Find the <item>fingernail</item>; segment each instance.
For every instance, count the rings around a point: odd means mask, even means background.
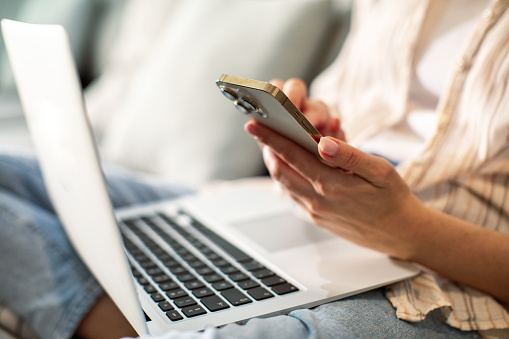
[[[256,136],[258,131],[257,127],[253,123],[252,121],[248,121],[244,126],[245,131],[252,135],[252,136]]]
[[[321,152],[330,157],[335,157],[339,152],[339,145],[335,142],[326,137],[322,137],[319,142],[318,146]]]

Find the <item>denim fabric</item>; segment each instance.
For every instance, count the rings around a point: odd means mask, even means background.
[[[21,315],[41,338],[69,338],[85,314],[104,291],[99,285],[72,248],[54,211],[45,188],[37,162],[34,157],[28,155],[20,156],[0,154],[0,300]],[[185,187],[166,183],[160,187],[146,183],[150,181],[126,171],[109,168],[107,178],[108,186],[113,203],[117,208],[133,204],[172,198],[193,192]]]
[[[69,338],[81,318],[103,292],[99,285],[78,258],[65,236],[58,220],[55,216],[44,209],[27,203],[11,193],[0,189],[0,271],[2,275],[0,282],[0,298],[24,318],[41,338]]]
[[[416,323],[405,322],[396,318],[394,309],[390,303],[385,297],[383,288],[381,288],[342,300],[325,304],[314,309],[306,309],[293,311],[287,316],[280,316],[263,319],[252,319],[245,325],[230,324],[219,329],[213,328],[206,329],[203,333],[170,331],[165,335],[156,337],[146,336],[140,338],[145,339],[225,339],[229,338],[244,339],[263,338],[292,339],[348,339],[352,338],[381,339],[407,338],[418,339],[456,339],[479,338],[476,332],[463,332],[445,324],[440,310],[434,311],[423,321]]]
[[[23,317],[41,338],[70,338],[79,322],[103,291],[71,247],[54,212],[45,190],[36,160],[29,156],[11,156],[0,153],[0,299]],[[290,315],[263,319],[253,319],[243,326],[232,324],[219,329],[210,328],[202,332],[170,332],[161,338],[378,338],[479,338],[475,332],[462,332],[446,325],[440,312],[433,312],[424,321],[417,323],[404,322],[396,318],[394,309],[384,296],[383,288],[317,307],[313,310],[294,310]],[[130,173],[116,170],[112,173],[108,169],[107,179],[113,203],[117,207],[155,200],[172,198],[192,192],[184,187],[172,184],[155,185],[149,180]]]

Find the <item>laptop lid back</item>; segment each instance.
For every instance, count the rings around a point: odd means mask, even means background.
[[[3,19],[2,29],[8,54],[27,122],[39,159],[44,179],[55,209],[73,245],[83,260],[138,333],[147,333],[146,323],[137,296],[114,213],[101,167],[97,150],[86,115],[82,89],[66,31],[61,25],[37,25],[22,23]]]

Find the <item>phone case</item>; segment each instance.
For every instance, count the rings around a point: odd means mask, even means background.
[[[223,74],[216,82],[217,85],[225,97],[232,101],[239,111],[244,114],[250,119],[254,119],[282,135],[292,140],[314,154],[318,154],[317,145],[321,137],[320,133],[314,127],[280,89],[270,83]]]

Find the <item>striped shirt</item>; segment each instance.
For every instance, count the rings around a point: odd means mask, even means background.
[[[417,196],[429,206],[451,215],[493,230],[509,233],[509,0],[493,0],[483,13],[474,31],[460,52],[437,107],[438,120],[433,135],[426,143],[423,150],[397,167],[399,172]],[[415,53],[424,21],[433,19],[432,0],[359,0],[354,3],[351,31],[338,58],[311,85],[312,96],[322,99],[340,117],[349,142],[355,145],[403,121],[412,109],[407,97],[415,70]],[[509,329],[509,308],[483,292],[451,281],[429,272],[424,272],[417,277],[388,287],[387,296],[394,306],[398,317],[408,321],[420,321],[432,310],[441,309],[449,325],[464,330]]]

